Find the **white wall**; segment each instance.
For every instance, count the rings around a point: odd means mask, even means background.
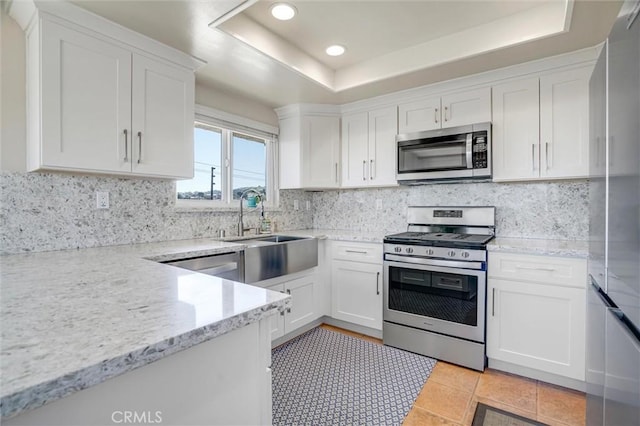
[[[5,13],[2,7],[0,26],[0,127],[0,170],[5,171],[22,172],[26,170],[26,76],[25,39],[23,31],[15,21]]]
[[[214,89],[210,87],[197,83],[195,97],[197,105],[198,104],[210,107],[234,114],[276,127],[279,127],[277,116],[273,108],[259,103],[253,100],[229,94],[219,89]]]

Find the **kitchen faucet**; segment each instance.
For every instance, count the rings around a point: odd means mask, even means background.
[[[243,222],[243,201],[248,194],[252,193],[258,196],[260,201],[261,207],[261,212],[264,217],[264,208],[263,195],[255,189],[251,188],[246,190],[241,194],[240,199],[239,221],[238,224],[238,236],[244,236],[244,232],[253,228],[245,228]]]

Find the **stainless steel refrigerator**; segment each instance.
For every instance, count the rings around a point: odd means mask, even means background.
[[[587,307],[587,342],[586,365],[587,397],[587,425],[625,426],[640,425],[640,16],[640,0],[625,2],[599,57],[590,81],[590,213],[589,285]]]

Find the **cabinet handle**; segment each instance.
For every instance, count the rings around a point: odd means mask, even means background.
[[[291,295],[291,291],[292,290],[288,289],[286,291],[288,295]],[[291,313],[291,308],[289,308],[291,307],[287,308],[287,313]]]
[[[362,171],[363,181],[366,181],[366,160],[363,160],[363,167]]]
[[[128,130],[126,129],[124,129],[125,145],[125,151],[124,162],[128,162]]]
[[[436,125],[438,122],[438,113],[439,109],[437,108],[435,108],[434,118],[435,120]]]
[[[536,171],[535,162],[535,144],[536,143],[532,144],[532,171]]]
[[[337,184],[338,180],[338,164],[336,161],[335,166],[335,181]]]
[[[518,269],[530,270],[543,271],[551,272],[556,271],[556,268],[546,267],[530,267],[522,265],[516,265],[515,268]]]
[[[492,317],[496,316],[495,315],[495,288],[492,288]]]
[[[367,251],[363,251],[355,250],[346,249],[345,252],[350,253],[365,254],[369,253]]]
[[[449,108],[445,106],[444,111],[444,121],[448,121],[447,115],[448,109]]]
[[[139,164],[141,163],[142,147],[142,133],[140,130],[137,134],[139,142],[139,153],[137,163]]]
[[[545,145],[545,156],[546,170],[549,170],[552,166],[550,161],[549,152],[549,142],[546,142]]]
[[[374,179],[373,172],[373,167],[374,161],[372,158],[370,161],[370,168],[369,172],[370,180],[372,180]]]
[[[377,272],[376,283],[376,294],[379,295],[380,293],[379,286],[379,282],[380,272]]]

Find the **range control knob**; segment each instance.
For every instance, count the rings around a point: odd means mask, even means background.
[[[402,248],[400,247],[394,247],[394,251],[397,253],[400,253],[402,250]]]
[[[432,255],[434,254],[434,250],[430,248],[426,250],[426,254],[428,255]]]
[[[448,256],[451,257],[455,257],[456,253],[454,250],[450,250],[449,252],[448,250]]]
[[[409,247],[408,247],[405,249],[406,253],[413,253],[413,248]]]
[[[461,254],[462,257],[464,258],[468,258],[470,256],[469,252],[465,251],[464,250]]]

